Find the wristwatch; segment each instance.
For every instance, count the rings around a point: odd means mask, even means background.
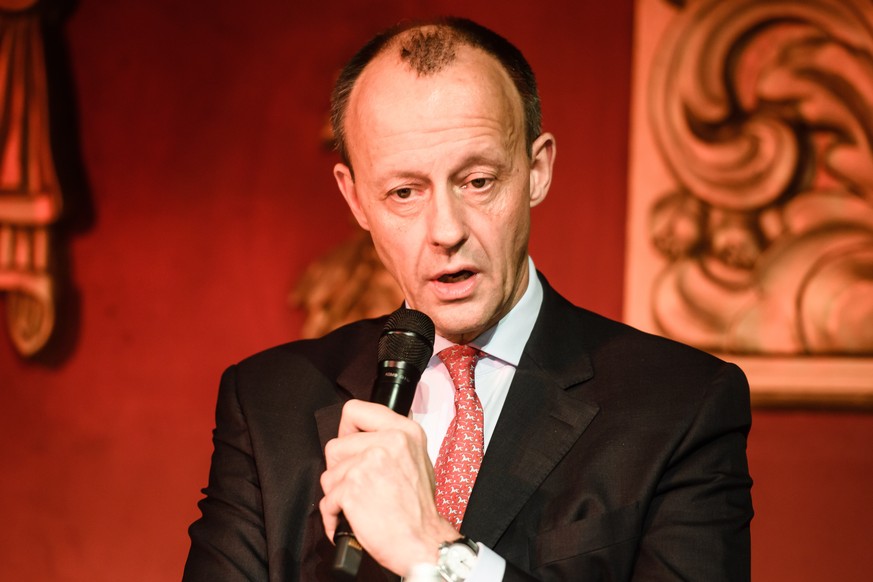
[[[450,542],[445,542],[440,545],[437,566],[440,575],[448,582],[465,582],[477,560],[479,548],[477,543],[466,537],[461,538]]]

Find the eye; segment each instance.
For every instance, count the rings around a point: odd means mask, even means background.
[[[404,188],[400,188],[393,191],[392,195],[400,199],[405,200],[411,197],[413,193],[412,188],[406,187]]]
[[[464,189],[478,191],[484,191],[490,189],[494,182],[493,178],[485,176],[480,176],[468,180],[462,187]]]

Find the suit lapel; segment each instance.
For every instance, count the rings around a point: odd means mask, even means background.
[[[354,356],[344,368],[338,374],[336,381],[341,390],[338,391],[341,401],[317,410],[315,415],[319,437],[323,449],[329,440],[337,436],[343,406],[348,399],[359,399],[366,400],[370,398],[377,371],[375,352],[375,338],[371,346],[367,345],[354,352]]]
[[[517,369],[494,433],[488,447],[467,508],[462,528],[464,534],[492,548],[529,498],[577,440],[598,412],[598,407],[569,389],[591,378],[593,374],[588,347],[571,322],[574,318],[574,309],[543,281],[544,297],[540,314]]]

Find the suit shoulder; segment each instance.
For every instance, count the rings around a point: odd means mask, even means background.
[[[672,378],[677,374],[693,374],[699,376],[713,376],[726,366],[735,367],[719,358],[700,349],[666,337],[643,331],[630,325],[607,317],[581,307],[574,305],[559,295],[555,294],[552,312],[557,314],[561,325],[572,327],[571,333],[582,342],[582,348],[591,353],[595,361],[632,369],[645,374],[665,374]]]
[[[716,402],[726,410],[730,409],[734,418],[746,418],[748,412],[749,390],[747,379],[739,367],[701,350],[674,340],[639,330],[629,325],[573,305],[565,318],[565,326],[570,321],[576,335],[583,338],[586,345],[580,349],[590,355],[594,379],[587,388],[604,410],[614,406],[623,411],[636,410],[640,416],[654,415],[661,418],[692,415],[706,402]]]
[[[384,318],[360,320],[341,327],[319,338],[298,340],[275,346],[254,354],[242,360],[233,366],[238,376],[246,377],[282,374],[293,374],[303,368],[317,369],[324,376],[333,378],[351,361],[365,357],[375,362],[378,338],[384,325]],[[372,351],[372,358],[368,357]]]
[[[660,354],[664,357],[674,357],[684,360],[688,359],[717,366],[724,363],[720,358],[693,346],[659,335],[641,330],[626,323],[611,319],[583,309],[587,324],[597,328],[603,330],[603,335],[607,340],[606,345],[617,344],[617,346],[630,346],[645,353],[651,352]]]

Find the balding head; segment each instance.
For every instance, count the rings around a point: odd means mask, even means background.
[[[541,132],[541,109],[534,74],[521,52],[504,38],[484,27],[465,19],[448,18],[424,22],[408,23],[397,26],[375,37],[356,54],[343,69],[334,87],[331,106],[331,119],[336,149],[345,163],[351,167],[351,159],[346,131],[346,116],[351,93],[362,72],[373,59],[387,52],[393,52],[412,70],[421,76],[435,75],[455,62],[459,47],[464,46],[480,49],[498,61],[511,80],[518,94],[523,109],[525,141],[529,154],[532,145]]]

